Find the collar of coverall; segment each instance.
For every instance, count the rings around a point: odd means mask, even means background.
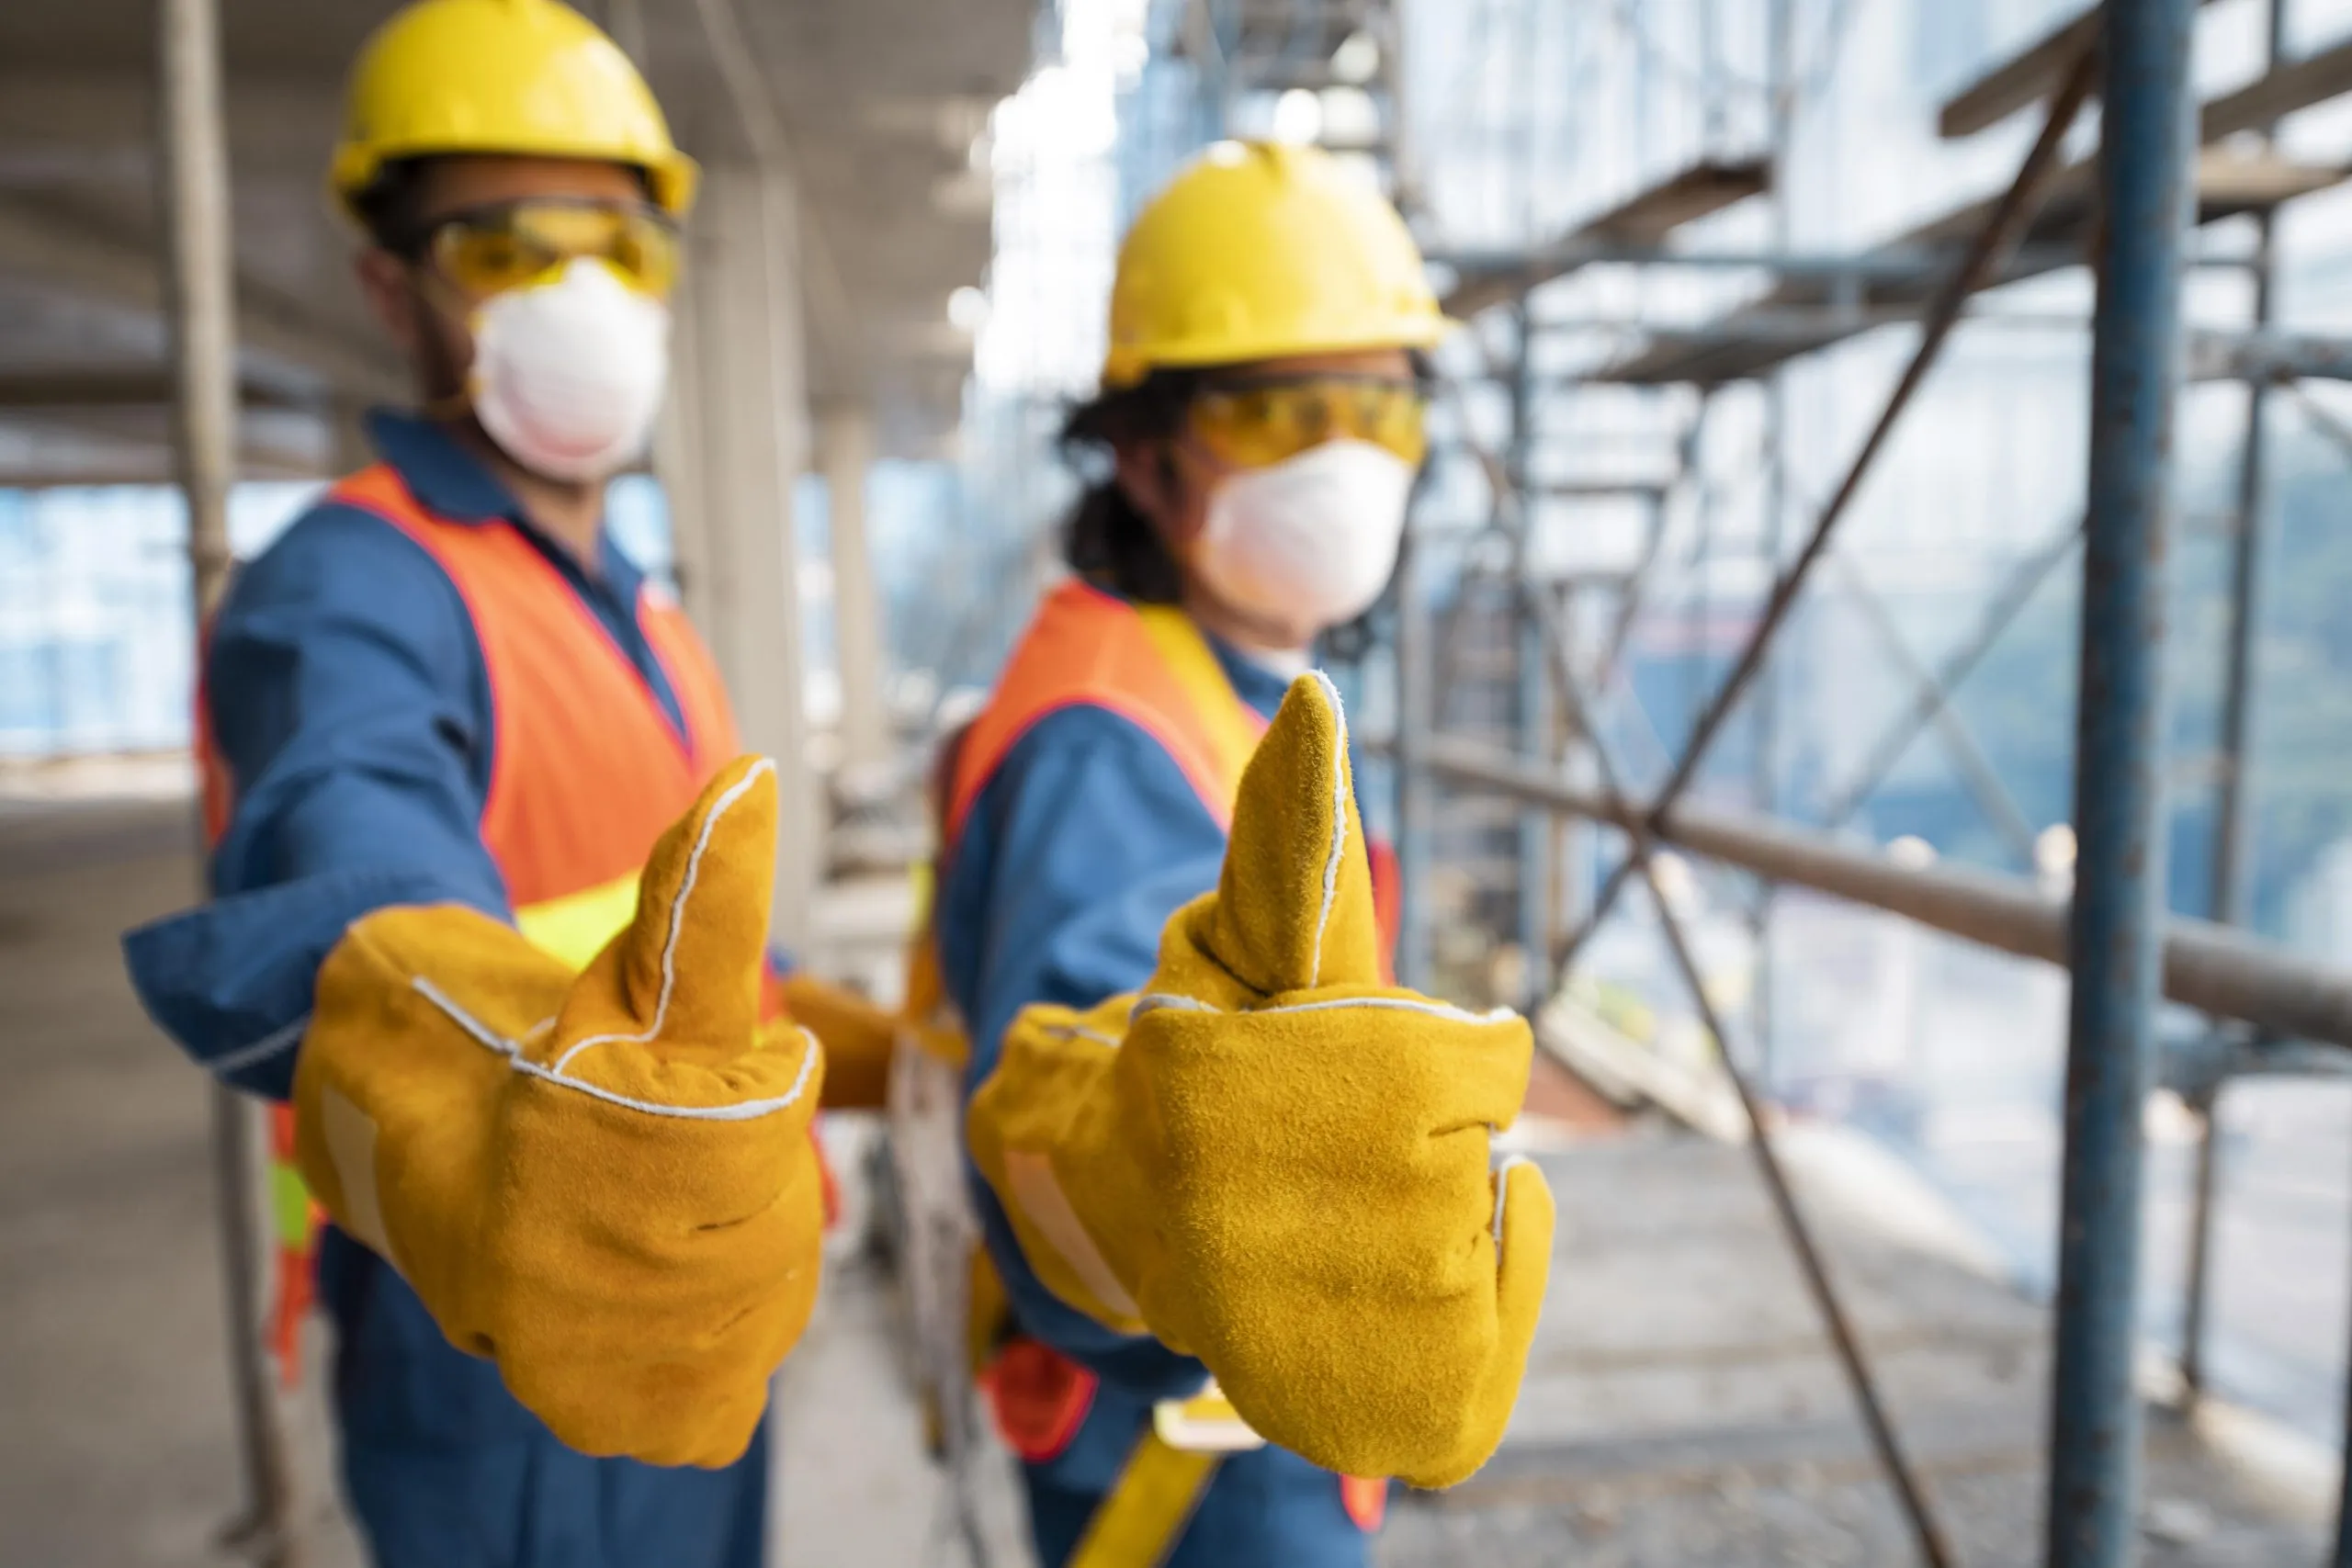
[[[380,408],[368,412],[366,422],[367,434],[377,453],[398,471],[413,495],[425,509],[450,521],[476,525],[498,519],[520,520],[522,509],[500,480],[435,423],[409,412]]]
[[[408,411],[379,408],[368,412],[366,421],[367,434],[379,456],[397,471],[413,497],[429,511],[447,520],[470,527],[503,519],[526,532],[570,575],[583,575],[571,554],[540,531],[497,477],[433,422]],[[600,528],[594,578],[621,604],[633,604],[645,577],[636,561],[620,547],[610,528]]]

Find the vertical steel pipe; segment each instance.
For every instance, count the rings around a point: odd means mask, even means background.
[[[1549,813],[1532,804],[1521,812],[1517,827],[1517,940],[1524,963],[1519,995],[1500,999],[1531,1011],[1551,993],[1551,912],[1554,907],[1553,820]],[[1535,519],[1530,487],[1534,437],[1533,321],[1523,296],[1513,313],[1515,362],[1510,388],[1510,441],[1504,458],[1511,494],[1497,498],[1515,530],[1513,569],[1525,587],[1537,591],[1532,575]],[[1547,645],[1540,620],[1527,611],[1525,593],[1517,593],[1512,605],[1515,675],[1514,717],[1521,753],[1534,761],[1548,761],[1554,750],[1550,725],[1553,705],[1547,676]]]
[[[2347,1371],[2345,1398],[2345,1436],[2340,1455],[2339,1491],[2334,1545],[2329,1562],[2333,1568],[2352,1568],[2352,1371]]]
[[[1793,203],[1790,183],[1799,89],[1795,49],[1795,0],[1771,0],[1768,25],[1770,95],[1769,136],[1771,160],[1770,243],[1783,254],[1793,249]],[[1767,484],[1763,503],[1761,551],[1769,579],[1779,578],[1791,489],[1789,389],[1785,366],[1772,370],[1763,386]],[[1755,975],[1751,992],[1750,1024],[1755,1054],[1754,1077],[1764,1097],[1772,1098],[1776,1082],[1773,918],[1778,890],[1770,882],[1759,885],[1754,916]],[[1758,675],[1754,706],[1755,742],[1751,787],[1753,809],[1768,817],[1778,813],[1781,666],[1770,664]]]
[[[2141,1112],[2149,1077],[2166,902],[2161,739],[2162,592],[2175,408],[2182,369],[2181,302],[2184,245],[2191,217],[2194,111],[2188,73],[2196,0],[2132,0],[2104,10],[2105,109],[2098,182],[2103,219],[2098,237],[2088,501],[2076,753],[2077,880],[2070,927],[2074,980],[2070,1011],[2047,1529],[2050,1568],[2120,1568],[2133,1558],[2142,1414],[2133,1382],[2143,1156]]]
[[[2211,861],[2211,918],[2222,924],[2244,924],[2249,916],[2254,799],[2251,765],[2261,610],[2261,573],[2268,510],[2267,434],[2270,384],[2257,378],[2247,382],[2246,431],[2239,471],[2233,541],[2216,807]],[[2267,326],[2272,310],[2272,214],[2259,214],[2255,283],[2256,332]]]
[[[213,0],[158,0],[155,15],[159,218],[164,244],[177,473],[186,505],[197,626],[200,628],[225,590],[231,561],[226,527],[227,495],[234,472],[237,435],[233,269],[218,20]],[[254,1108],[237,1092],[217,1083],[209,1089],[213,1168],[220,1227],[232,1390],[245,1481],[244,1512],[227,1532],[230,1540],[272,1568],[290,1568],[300,1549],[293,1536],[292,1486],[285,1436],[262,1348],[265,1250]]]
[[[2261,573],[2268,509],[2267,418],[2270,381],[2256,376],[2246,382],[2246,423],[2240,465],[2232,558],[2214,834],[2211,847],[2210,915],[2218,924],[2243,925],[2250,915],[2250,847],[2253,841],[2253,772],[2250,764],[2257,678]],[[2219,1146],[2215,1139],[2218,1088],[2201,1107],[2180,1362],[2186,1398],[2193,1404],[2205,1391],[2204,1347],[2211,1290],[2211,1228],[2219,1183]],[[2270,328],[2274,315],[2274,213],[2257,212],[2250,330],[2258,334]],[[2265,73],[2278,68],[2283,51],[2287,0],[2267,0]]]
[[[1425,990],[1430,984],[1432,944],[1429,902],[1434,816],[1433,780],[1426,763],[1426,749],[1435,713],[1431,685],[1435,650],[1429,608],[1425,547],[1412,537],[1409,530],[1396,584],[1395,665],[1396,684],[1396,804],[1397,860],[1401,892],[1396,966],[1400,984]]]
[[[2192,1180],[2192,1193],[2179,1365],[2185,1406],[2193,1407],[2206,1390],[2205,1357],[2214,1225],[2219,1182],[2220,1099],[2225,1085],[2216,1084],[2198,1096],[2193,1103],[2199,1134]]]

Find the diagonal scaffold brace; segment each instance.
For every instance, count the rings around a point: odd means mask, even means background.
[[[1589,737],[1601,793],[1628,829],[1628,863],[1645,883],[1672,957],[1741,1106],[1758,1170],[1846,1378],[1871,1440],[1911,1529],[1921,1561],[1931,1568],[1951,1568],[1958,1562],[1895,1428],[1869,1359],[1791,1187],[1767,1126],[1762,1100],[1728,1048],[1729,1036],[1704,983],[1690,943],[1657,879],[1651,830],[1643,818],[1630,810],[1614,761],[1590,720],[1590,705],[1575,671],[1571,650],[1552,606],[1521,572],[1513,574],[1522,613],[1539,625],[1568,718]]]
[[[2007,189],[1989,213],[1924,320],[1920,343],[1879,417],[1798,555],[1779,579],[1738,660],[1702,711],[1679,761],[1643,815],[1653,830],[1685,792],[1728,717],[1762,667],[1770,647],[1910,401],[1940,355],[1969,299],[1996,278],[2029,226],[2064,141],[2094,87],[2099,70],[2095,39],[2079,54],[2050,104],[2040,133]],[[1627,857],[1605,879],[1589,914],[1554,955],[1556,967],[1565,970],[1610,913],[1637,867],[1634,857]]]

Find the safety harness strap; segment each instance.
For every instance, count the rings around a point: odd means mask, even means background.
[[[1167,1443],[1155,1429],[1147,1428],[1108,1497],[1095,1514],[1070,1561],[1070,1568],[1159,1568],[1205,1494],[1222,1457],[1215,1452],[1184,1450]]]

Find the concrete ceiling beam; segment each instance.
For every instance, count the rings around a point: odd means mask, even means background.
[[[146,314],[159,314],[163,305],[159,258],[145,246],[77,217],[17,198],[0,197],[0,275],[23,278],[56,292]],[[405,391],[405,378],[390,351],[321,320],[306,305],[244,276],[238,288],[238,341],[243,349],[320,377],[338,391],[356,398],[397,397]]]

